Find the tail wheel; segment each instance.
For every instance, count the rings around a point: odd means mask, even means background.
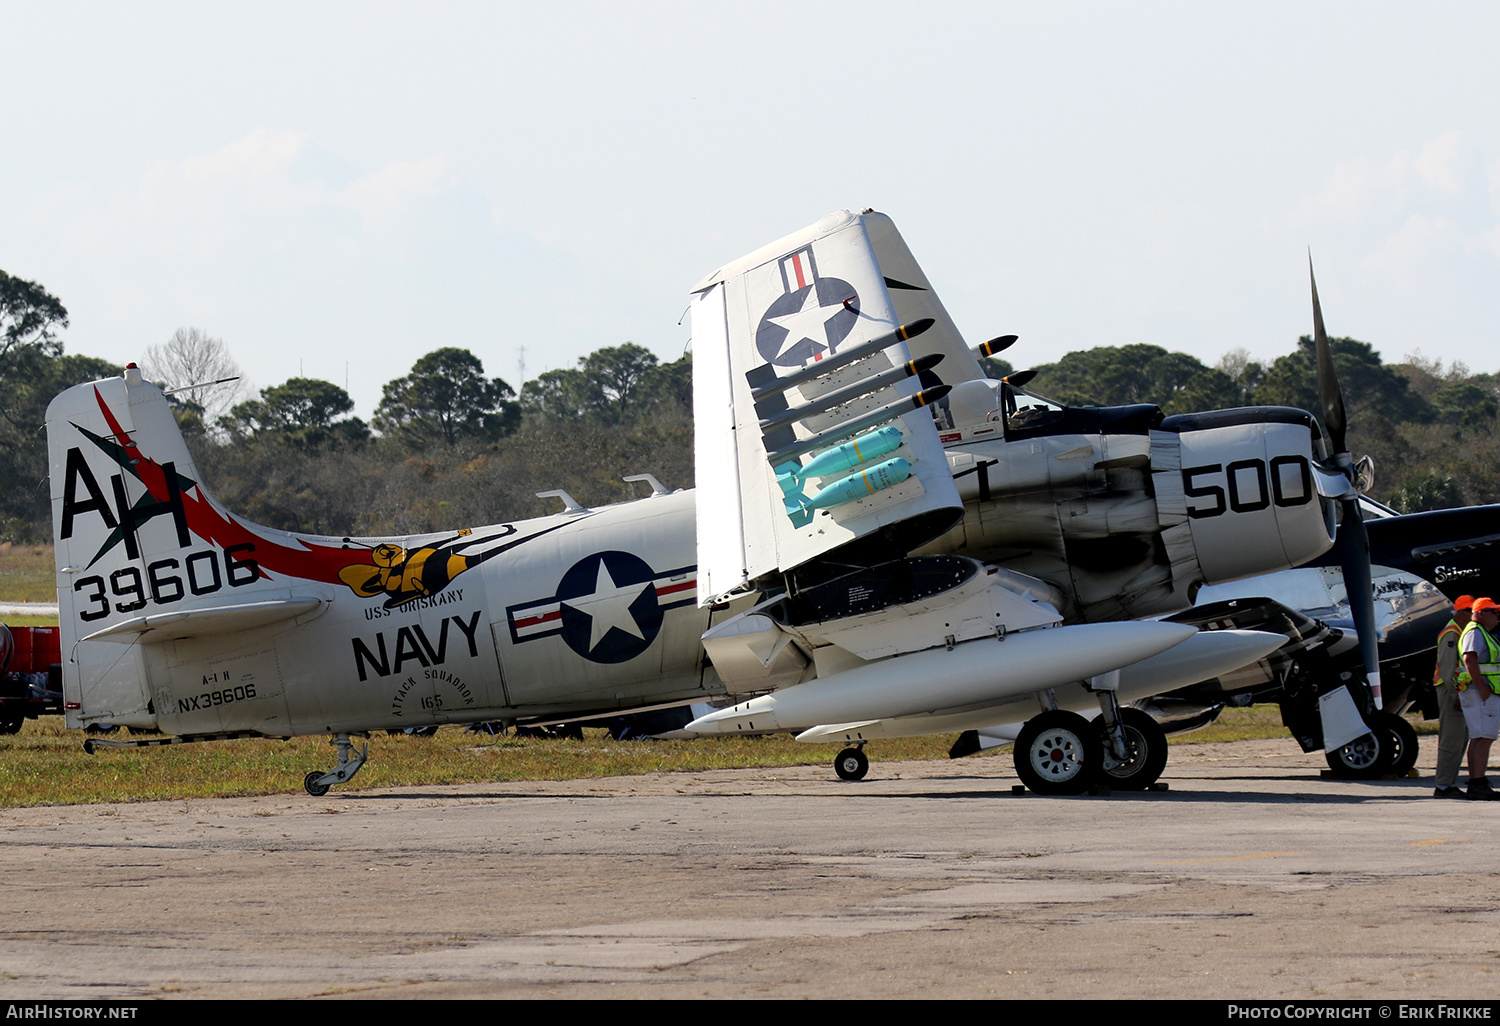
[[[849,748],[840,752],[834,763],[835,772],[841,780],[856,781],[863,779],[868,771],[869,764],[868,759],[859,748]]]
[[[1126,737],[1128,757],[1124,763],[1117,759],[1105,734],[1102,716],[1095,719],[1092,724],[1099,732],[1102,756],[1101,760],[1102,780],[1112,787],[1122,790],[1145,790],[1158,780],[1165,768],[1168,757],[1168,742],[1164,731],[1150,715],[1136,708],[1121,708],[1121,718]]]
[[[24,715],[7,716],[0,719],[0,734],[16,734],[21,730],[25,719]]]
[[[1067,795],[1081,793],[1097,780],[1101,769],[1101,746],[1096,726],[1076,713],[1055,710],[1039,714],[1024,725],[1014,747],[1016,773],[1030,790],[1043,795]]]
[[[1386,748],[1384,772],[1392,773],[1398,776],[1405,776],[1415,765],[1419,752],[1419,741],[1415,730],[1405,718],[1384,710],[1376,716],[1375,728],[1382,732],[1381,736]]]
[[[1366,734],[1333,751],[1325,753],[1325,759],[1335,776],[1345,779],[1370,779],[1380,775],[1386,771],[1387,760],[1384,754],[1390,743],[1381,741],[1386,731],[1382,730],[1377,733]]]

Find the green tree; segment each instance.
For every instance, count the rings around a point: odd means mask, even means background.
[[[1188,354],[1170,352],[1158,346],[1143,343],[1117,347],[1102,347],[1069,353],[1058,363],[1041,367],[1031,386],[1041,393],[1071,405],[1119,405],[1137,403],[1153,403],[1167,407],[1171,405],[1175,395],[1208,369]]]
[[[579,360],[579,368],[551,370],[524,384],[520,402],[526,413],[549,419],[582,421],[610,427],[634,424],[651,411],[678,410],[691,414],[691,356],[687,356],[662,366],[653,353],[629,341],[620,346],[602,348]]]
[[[1411,388],[1410,380],[1395,368],[1384,364],[1371,344],[1348,338],[1330,339],[1330,346],[1350,423],[1363,413],[1376,413],[1390,421],[1424,423],[1433,419],[1434,409]],[[1278,358],[1268,371],[1264,383],[1256,390],[1255,401],[1260,404],[1297,407],[1321,415],[1321,404],[1318,397],[1315,346],[1310,336],[1303,336],[1292,354]]]
[[[978,361],[981,369],[987,377],[994,379],[1002,379],[1014,372],[1014,368],[1008,361],[995,357],[980,357]]]
[[[4,362],[17,352],[36,350],[53,357],[61,353],[61,346],[56,337],[55,329],[68,327],[68,314],[63,305],[40,285],[10,275],[0,269],[0,370],[4,369]]]
[[[1235,407],[1254,405],[1254,396],[1265,379],[1266,369],[1263,365],[1250,359],[1248,351],[1243,347],[1237,347],[1222,355],[1215,368],[1228,377],[1232,383],[1235,391],[1233,401],[1224,405]]]
[[[418,449],[439,442],[451,448],[461,440],[491,442],[513,431],[520,417],[512,388],[503,380],[485,378],[481,361],[469,351],[448,346],[419,358],[409,375],[386,384],[373,422],[377,429]]]
[[[586,417],[597,405],[598,397],[588,377],[580,369],[558,369],[544,372],[523,385],[520,400],[521,407],[527,413],[558,420],[577,420]]]
[[[1433,470],[1426,470],[1407,478],[1405,483],[1391,494],[1388,504],[1402,513],[1413,513],[1453,507],[1463,504],[1461,491],[1452,477]]]
[[[1190,378],[1162,404],[1163,412],[1168,415],[1237,407],[1246,404],[1241,388],[1228,374],[1218,368],[1206,368]]]
[[[353,401],[345,390],[329,382],[316,379],[293,378],[280,385],[265,389],[260,398],[237,404],[226,418],[226,426],[234,433],[258,437],[273,436],[289,444],[301,447],[317,447],[358,442],[369,438],[368,428],[357,418],[338,419],[353,409]]]
[[[0,422],[0,444],[7,456],[0,464],[0,540],[23,542],[41,541],[51,536],[51,515],[45,425],[46,407],[58,393],[73,385],[121,374],[123,369],[104,360],[83,356],[50,356],[41,347],[31,346],[9,354],[14,358],[4,387],[6,415]]]
[[[691,417],[693,408],[692,357],[690,353],[670,363],[657,365],[645,375],[640,388],[642,401],[637,407],[655,411],[659,413],[682,414]]]
[[[1447,423],[1460,425],[1464,427],[1480,427],[1492,422],[1500,411],[1500,406],[1493,384],[1474,377],[1442,384],[1433,395],[1432,404],[1438,417]]]
[[[581,361],[583,371],[595,396],[595,413],[606,425],[617,425],[629,422],[643,399],[641,387],[658,365],[658,360],[650,351],[630,341],[622,345],[596,350]]]

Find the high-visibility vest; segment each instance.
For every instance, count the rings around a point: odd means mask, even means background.
[[[1475,620],[1465,627],[1460,637],[1460,651],[1462,656],[1463,647],[1470,632],[1479,629],[1487,645],[1488,659],[1480,659],[1479,670],[1493,693],[1500,695],[1500,643]],[[1465,690],[1468,682],[1468,674],[1460,674],[1460,680],[1457,686],[1458,690]]]
[[[1433,683],[1435,687],[1444,683],[1441,663],[1443,642],[1451,635],[1456,649],[1460,642],[1462,630],[1454,620],[1450,620],[1437,637],[1438,663],[1434,667]],[[1463,669],[1462,653],[1459,652],[1459,670]]]

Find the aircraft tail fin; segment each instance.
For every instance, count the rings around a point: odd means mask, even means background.
[[[47,426],[66,714],[70,728],[98,722],[155,727],[150,688],[153,643],[195,636],[231,633],[317,610],[346,572],[372,569],[372,548],[259,528],[239,520],[219,506],[200,485],[200,475],[163,392],[131,364],[123,376],[75,386],[58,395],[48,407]]]

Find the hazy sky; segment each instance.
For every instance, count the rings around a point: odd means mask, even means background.
[[[688,289],[708,271],[836,209],[872,206],[892,215],[970,342],[1017,331],[1014,364],[1044,363],[1089,345],[1151,342],[1213,361],[1233,346],[1273,358],[1310,329],[1305,252],[1312,247],[1329,331],[1370,341],[1390,361],[1412,352],[1500,371],[1500,4],[820,3],[83,3],[0,0],[0,84],[7,102],[0,148],[0,269],[41,283],[69,307],[68,350],[125,362],[187,324],[222,337],[258,387],[301,374],[345,383],[367,417],[386,383],[439,345],[465,346],[516,387],[522,345],[528,377],[630,339],[671,360],[686,347]]]

